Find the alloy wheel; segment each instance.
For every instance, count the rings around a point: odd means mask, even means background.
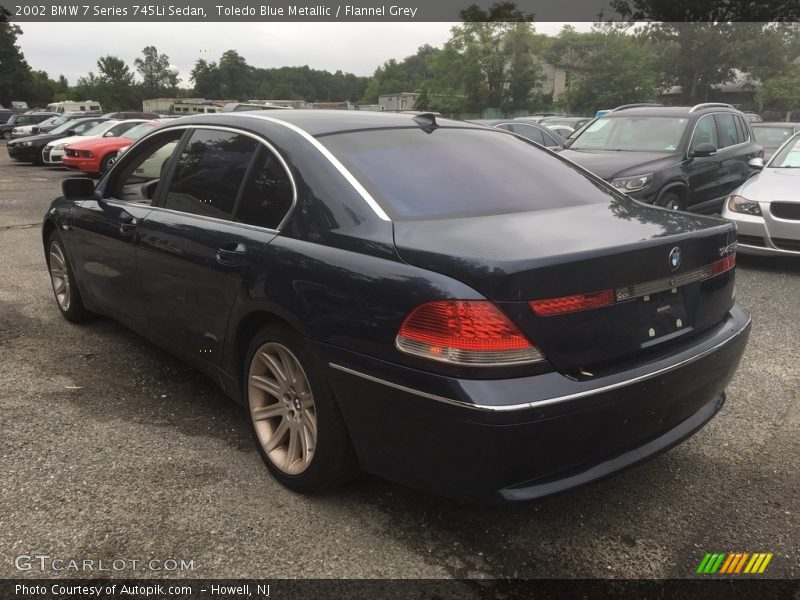
[[[317,423],[314,399],[307,377],[298,359],[288,348],[277,342],[267,342],[258,348],[253,356],[248,373],[248,394],[250,413],[258,439],[271,463],[279,470],[290,475],[298,475],[307,469],[313,459],[317,443]]]
[[[66,260],[63,251],[58,243],[54,241],[50,244],[49,257],[49,269],[53,288],[56,299],[61,310],[67,312],[70,307],[70,283]]]

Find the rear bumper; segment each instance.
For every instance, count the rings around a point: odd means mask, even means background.
[[[736,304],[720,324],[683,345],[676,346],[643,362],[627,364],[612,374],[576,382],[556,372],[505,380],[461,380],[425,373],[322,345],[318,349],[330,366],[329,376],[363,469],[409,486],[440,494],[483,501],[528,501],[555,494],[610,476],[674,446],[708,422],[724,404],[724,388],[734,373],[745,347],[750,328],[750,315]]]

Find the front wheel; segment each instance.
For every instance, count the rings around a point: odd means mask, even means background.
[[[656,203],[656,205],[672,210],[683,210],[683,204],[681,198],[677,194],[670,192],[664,194],[660,197]]]
[[[285,326],[275,325],[263,329],[255,336],[248,350],[244,376],[244,389],[248,405],[251,427],[261,456],[273,476],[286,487],[301,493],[317,493],[350,479],[357,473],[357,463],[344,423],[322,372],[312,355],[305,347],[301,337]]]
[[[104,175],[108,170],[115,162],[117,157],[116,153],[112,154],[108,154],[102,161],[100,168],[100,175]]]

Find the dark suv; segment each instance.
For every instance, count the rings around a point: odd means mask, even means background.
[[[0,137],[8,140],[12,138],[11,133],[14,128],[20,126],[36,124],[56,115],[56,113],[48,112],[30,112],[13,114],[5,124],[0,125]]]
[[[764,148],[757,143],[745,115],[728,104],[706,103],[690,107],[669,107],[658,105],[626,105],[613,110],[592,122],[570,141],[569,147],[561,155],[608,181],[615,187],[640,201],[679,210],[690,210],[698,212],[716,212],[721,209],[724,199],[754,172],[747,164],[751,158],[763,157]]]

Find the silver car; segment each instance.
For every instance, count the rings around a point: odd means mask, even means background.
[[[750,166],[761,171],[733,192],[724,205],[722,216],[737,223],[738,252],[745,254],[766,255],[800,255],[800,133],[796,133],[781,146],[764,166],[761,158],[751,159]]]

